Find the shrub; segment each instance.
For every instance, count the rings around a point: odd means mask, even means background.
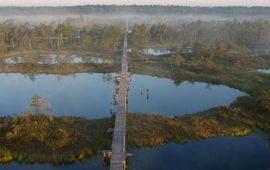
[[[270,89],[264,91],[262,96],[261,103],[262,108],[268,112],[270,112]]]
[[[5,148],[0,148],[0,161],[1,163],[8,162],[12,160],[12,156],[9,150]]]

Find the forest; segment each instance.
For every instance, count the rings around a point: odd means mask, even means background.
[[[51,25],[47,25],[43,24],[32,26],[26,23],[21,25],[17,25],[11,21],[6,21],[0,25],[0,51],[2,52],[20,50],[59,50],[64,48],[72,50],[76,49],[83,50],[87,50],[92,49],[96,51],[103,51],[105,50],[109,53],[118,50],[122,37],[122,33],[120,28],[116,26],[105,26],[107,27],[96,26],[89,28],[85,28],[79,29],[74,27],[69,24],[59,24],[55,26]]]
[[[189,47],[193,47],[197,44],[213,44],[220,42],[232,46],[236,46],[250,50],[255,49],[265,49],[270,47],[270,22],[266,20],[246,21],[235,21],[218,22],[214,21],[199,21],[188,23],[184,23],[174,26],[163,23],[153,24],[154,25],[138,24],[133,25],[131,29],[132,33],[129,39],[131,46],[134,50],[149,47],[164,46],[173,49]],[[42,24],[33,25],[28,23],[18,24],[10,20],[0,23],[0,53],[19,51],[44,50],[88,51],[112,53],[115,53],[119,51],[122,40],[122,27],[114,25],[101,26],[97,25],[91,26],[78,27],[67,22],[62,23]]]
[[[270,25],[269,21],[264,20],[248,21],[241,22],[236,20],[232,21],[222,22],[208,21],[198,21],[187,24],[187,23],[182,24],[178,26],[173,26],[167,25],[163,23],[155,24],[149,27],[149,26],[143,24],[139,25],[134,25],[132,31],[131,41],[133,46],[138,47],[142,47],[150,43],[161,44],[173,44],[184,47],[185,46],[192,46],[197,43],[208,44],[213,44],[217,42],[221,42],[232,45],[234,44],[242,47],[249,48],[265,48],[269,47],[270,37]]]

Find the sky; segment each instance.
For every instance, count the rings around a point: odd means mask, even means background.
[[[0,0],[0,6],[68,6],[77,5],[98,4],[106,4],[111,5],[109,4],[120,5],[130,5],[134,4],[141,5],[148,4],[169,5],[177,5],[198,6],[270,6],[270,0]]]

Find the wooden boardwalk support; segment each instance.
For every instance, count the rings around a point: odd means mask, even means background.
[[[110,170],[125,170],[126,168],[126,149],[125,145],[126,141],[126,120],[127,104],[128,82],[128,70],[127,49],[127,42],[128,28],[128,24],[126,24],[125,29],[124,42],[122,56],[122,63],[120,77],[119,92],[117,97],[118,103],[118,111],[115,116],[115,123],[113,135],[112,145],[112,149],[110,166]]]

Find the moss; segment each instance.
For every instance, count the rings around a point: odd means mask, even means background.
[[[0,163],[3,163],[12,161],[13,158],[11,153],[8,149],[0,147]]]
[[[234,127],[230,129],[230,136],[244,136],[249,134],[253,131],[249,128],[247,127]]]
[[[76,159],[75,155],[71,154],[66,154],[62,156],[62,161],[60,162],[67,163],[71,163],[75,161]]]

